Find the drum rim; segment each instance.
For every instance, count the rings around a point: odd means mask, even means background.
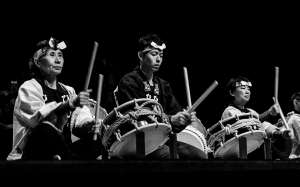
[[[140,98],[138,99],[134,99],[122,104],[122,105],[119,106],[112,110],[103,120],[103,122],[104,124],[114,116],[116,116],[116,111],[119,111],[127,106],[135,103],[136,101],[139,105],[139,103],[145,101],[143,102],[150,101],[156,101],[153,99],[144,98]]]
[[[238,117],[242,117],[251,116],[251,115],[256,117],[252,118],[248,118],[248,119],[252,119],[252,120],[260,123],[261,124],[261,122],[259,120],[258,116],[254,115],[251,113],[243,113],[238,115],[232,116],[223,120],[221,120],[213,125],[212,127],[214,127],[213,129],[214,131],[217,126],[221,126],[221,130],[217,131],[213,133],[211,133],[211,128],[208,128],[207,131],[207,135],[210,137],[208,138],[207,139],[208,144],[211,144],[211,142],[214,142],[214,136],[215,138],[216,134],[222,132],[220,131],[224,131],[224,128],[222,128],[221,124],[224,125],[222,124]],[[236,124],[238,121],[242,120],[245,120],[245,118],[239,120],[237,120],[232,124]],[[226,127],[226,125],[223,126]]]
[[[158,145],[161,146],[166,143],[169,138],[169,134],[171,133],[171,129],[172,130],[170,125],[165,123],[150,123],[152,124],[148,124],[144,126],[139,127],[139,130],[145,130],[143,129],[153,128],[153,126],[166,127],[166,136],[164,141],[160,144]],[[122,157],[115,155],[117,153],[113,154],[112,155],[113,149],[112,151],[112,147],[114,147],[118,146],[117,142],[119,141],[117,139],[116,141],[112,143],[108,150],[109,150],[109,154],[110,156],[114,156],[122,158]],[[121,141],[125,139],[127,137],[129,137],[133,135],[137,130],[138,129],[134,129],[130,131],[125,133],[120,139],[121,139]],[[150,151],[148,154],[151,153]],[[154,151],[153,149],[152,153]],[[120,150],[119,148],[118,151]]]
[[[264,138],[267,136],[265,132],[262,130],[253,130],[253,132],[251,131],[246,132],[239,135],[236,136],[238,137],[234,137],[230,139],[223,144],[223,146],[225,146],[230,143],[237,139],[238,138],[244,136],[248,136],[246,135],[251,134],[255,132],[263,134],[262,135],[262,137],[260,142],[258,146],[259,146],[264,142]],[[215,156],[219,154],[216,154],[221,151],[223,149],[220,145],[216,151],[213,151],[214,157],[217,158],[223,158],[220,156]]]
[[[248,113],[244,113],[232,116],[225,119],[219,121],[212,126],[213,127],[215,128],[219,123],[219,126],[221,121],[222,124],[229,121],[233,119],[237,119],[235,118],[240,117],[252,116],[250,115],[255,116],[254,119],[255,117],[257,121],[259,119],[258,116],[254,115],[254,114],[250,112]],[[210,127],[207,131],[209,132],[209,134],[211,134],[210,131],[211,129]]]

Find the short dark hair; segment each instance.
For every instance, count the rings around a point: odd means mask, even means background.
[[[226,96],[228,100],[230,103],[234,101],[235,98],[229,93],[232,92],[236,89],[236,83],[242,81],[249,82],[251,81],[247,78],[242,76],[238,76],[236,77],[231,78],[229,82],[227,83],[226,88]]]
[[[155,42],[158,45],[162,45],[164,43],[162,39],[157,36],[159,35],[152,33],[148,33],[144,35],[138,40],[138,43],[137,48],[138,52],[143,50],[148,47],[151,46],[151,42]]]

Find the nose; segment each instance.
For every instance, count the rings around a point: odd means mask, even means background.
[[[156,59],[157,62],[160,62],[162,58],[161,56],[160,58],[159,54]]]
[[[247,89],[245,93],[246,93],[250,95],[251,93],[249,89]]]
[[[56,55],[55,58],[55,62],[56,64],[60,64],[61,62],[60,58]]]

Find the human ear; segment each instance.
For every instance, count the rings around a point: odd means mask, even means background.
[[[298,101],[299,100],[295,99],[293,101],[294,106],[296,106]]]
[[[39,60],[35,60],[34,63],[39,69],[40,67],[40,58]]]
[[[234,97],[234,95],[231,90],[229,90],[229,94]]]
[[[142,60],[143,56],[142,52],[138,52],[138,56],[139,60]]]

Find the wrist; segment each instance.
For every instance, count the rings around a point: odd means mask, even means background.
[[[75,110],[76,107],[75,107],[73,103],[73,99],[69,99],[68,103],[70,108],[72,109],[70,110]]]

